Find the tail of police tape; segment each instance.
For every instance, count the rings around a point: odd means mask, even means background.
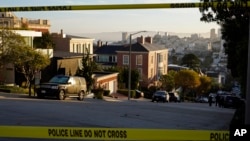
[[[234,8],[246,8],[250,7],[250,1],[224,1],[222,2],[206,2],[176,3],[162,3],[142,4],[120,4],[100,5],[75,5],[47,6],[31,6],[11,7],[0,7],[0,12],[11,12],[38,11],[54,11],[83,10],[109,10],[134,9],[157,9],[162,8],[166,9],[171,8],[198,8],[198,7],[207,9],[208,7],[212,7],[217,9]]]
[[[0,126],[0,138],[18,138],[51,139],[60,139],[83,140],[124,140],[134,140],[138,141],[142,140],[145,141],[149,140],[160,141],[179,141],[183,140],[202,141],[229,141],[229,131],[221,131],[199,130],[180,130],[158,129],[149,129],[127,128],[92,128],[70,127],[48,127],[40,126],[42,127],[32,126]]]

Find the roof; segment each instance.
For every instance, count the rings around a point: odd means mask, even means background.
[[[83,53],[74,53],[62,51],[54,51],[53,54],[54,57],[61,58],[82,58],[83,57]],[[92,56],[91,53],[90,56]]]
[[[129,46],[128,44],[126,45],[106,45],[102,46],[95,50],[94,54],[116,54],[117,51],[129,51]],[[157,45],[148,43],[146,42],[143,44],[137,42],[137,43],[132,44],[131,51],[136,52],[145,52],[161,50],[168,49],[162,46]]]
[[[98,47],[94,52],[94,54],[116,54],[117,49],[118,50],[120,50],[125,46],[121,45],[103,45],[105,46]]]
[[[93,38],[85,37],[78,36],[72,35],[66,35],[66,38],[72,38],[85,39],[91,39]]]
[[[163,50],[168,49],[162,46],[157,45],[145,42],[144,44],[140,43],[136,42],[138,43],[132,44],[131,51],[138,52],[147,52],[152,51]],[[129,45],[126,45],[125,47],[118,51],[129,51]]]

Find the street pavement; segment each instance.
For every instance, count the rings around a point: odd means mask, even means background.
[[[132,98],[130,100],[125,96],[121,95],[117,95],[113,97],[107,97],[105,96],[103,100],[95,99],[94,100],[93,95],[87,95],[83,101],[79,101],[75,99],[68,98],[62,101],[53,99],[39,99],[33,96],[29,98],[27,94],[21,94],[1,93],[0,91],[0,125],[29,126],[46,126],[83,127],[97,127],[120,128],[135,128],[164,129],[209,130],[228,130],[230,122],[236,109],[221,108],[213,106],[211,107],[206,103],[191,103],[187,102],[175,103],[162,103],[153,102],[149,99],[141,98],[136,99]]]

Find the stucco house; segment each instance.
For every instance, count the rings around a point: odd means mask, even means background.
[[[67,35],[63,33],[63,30],[61,30],[61,33],[52,33],[53,40],[55,44],[54,53],[53,51],[54,56],[52,62],[52,63],[48,71],[54,75],[58,74],[71,75],[75,75],[78,69],[83,67],[82,66],[82,59],[83,55],[89,53],[91,58],[92,57],[94,56],[93,51],[93,43],[94,39],[86,37],[83,37],[71,35]],[[101,87],[107,90],[110,90],[110,94],[115,93],[118,87],[117,80],[118,73],[102,72],[96,72],[93,74],[93,78],[95,81],[94,87]]]
[[[53,41],[55,44],[54,52],[60,51],[61,52],[73,53],[86,54],[88,52],[90,53],[88,54],[93,54],[93,43],[94,39],[86,37],[82,37],[78,36],[64,34],[62,29],[60,33],[51,33]]]

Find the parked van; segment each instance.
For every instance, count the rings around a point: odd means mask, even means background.
[[[86,82],[85,78],[81,77],[73,76],[57,75],[52,78],[51,78],[49,82],[40,84],[36,89],[37,97],[39,98],[43,98],[47,96],[53,97],[57,97],[59,100],[63,100],[67,97],[75,97],[79,99],[77,100],[83,100],[87,90]]]
[[[181,101],[180,98],[179,94],[175,92],[168,92],[169,96],[169,97],[168,101],[171,102],[180,102]]]

